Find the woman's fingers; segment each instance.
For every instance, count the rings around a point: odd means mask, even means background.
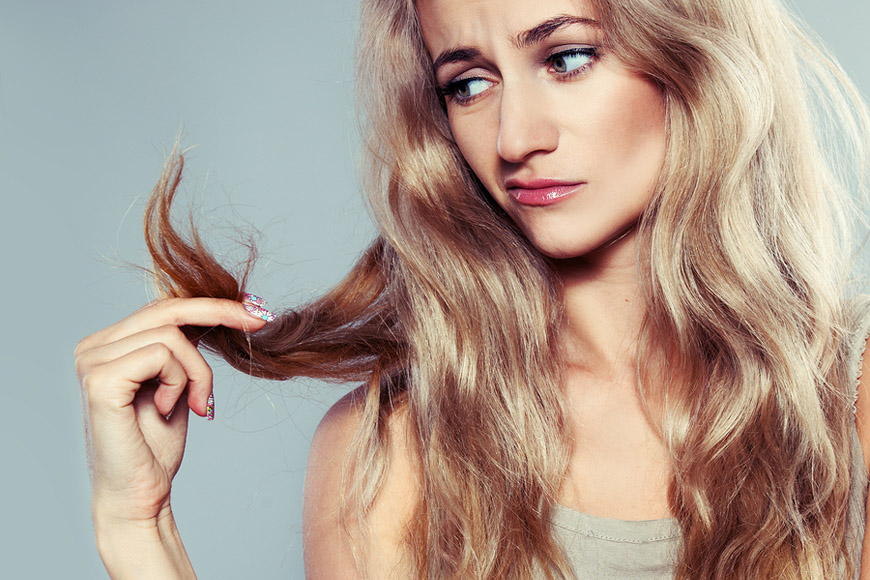
[[[208,400],[212,390],[212,373],[206,362],[180,330],[182,326],[212,327],[217,325],[248,331],[257,331],[275,316],[264,309],[262,299],[253,297],[247,303],[211,298],[169,299],[151,303],[115,324],[91,335],[80,342],[76,349],[76,368],[82,383],[98,368],[122,357],[125,361],[135,361],[137,366],[129,367],[135,374],[136,380],[123,366],[113,365],[108,368],[121,373],[108,378],[142,382],[155,377],[161,362],[171,353],[186,373],[187,383],[158,389],[154,401],[162,411],[170,401],[174,404],[185,385],[190,387],[188,399],[191,408],[199,415],[207,415]],[[123,358],[137,351],[141,351],[138,357]],[[162,345],[166,350],[156,346],[147,348],[151,345]],[[107,371],[103,368],[99,378]]]
[[[77,354],[146,329],[167,325],[179,326],[222,326],[251,332],[261,329],[272,315],[257,305],[247,305],[236,301],[211,298],[196,298],[184,299],[174,298],[159,301],[149,304],[117,323],[89,336],[81,341],[76,349]]]
[[[188,397],[192,408],[198,415],[205,415],[208,398],[212,390],[212,370],[195,346],[189,342],[179,327],[172,325],[165,325],[160,327],[148,329],[129,336],[124,336],[116,341],[98,346],[82,353],[76,361],[77,369],[80,376],[86,376],[92,369],[154,344],[161,344],[167,347],[172,356],[178,361],[187,377]],[[119,368],[120,373],[124,370]]]
[[[155,378],[159,383],[154,398],[154,404],[164,416],[170,412],[188,383],[188,376],[183,365],[179,362],[169,347],[161,343],[152,343],[104,363],[96,365],[88,369],[82,378],[82,387],[86,392],[92,414],[97,403],[100,408],[122,413],[132,412],[132,406],[137,392],[142,384]]]
[[[94,489],[112,494],[136,490],[135,496],[152,498],[142,502],[147,513],[164,495],[160,482],[168,484],[180,464],[186,432],[186,422],[174,412],[167,423],[165,418],[176,405],[183,415],[185,400],[179,400],[187,382],[187,373],[168,348],[156,342],[93,368],[82,380],[83,399],[86,407],[88,452]]]
[[[83,396],[86,436],[92,483],[95,520],[151,521],[168,507],[172,481],[180,466],[185,448],[189,407],[201,415],[207,415],[207,402],[212,391],[212,370],[181,327],[225,327],[247,331],[257,331],[273,316],[252,300],[247,304],[210,298],[164,300],[150,304],[117,323],[82,340],[76,349],[76,365]]]
[[[153,389],[141,389],[137,393],[134,405],[138,421],[145,442],[159,462],[171,469],[175,469],[175,460],[181,462],[176,450],[183,448],[189,417],[187,398],[183,396],[178,399],[168,418],[155,402],[157,392]]]

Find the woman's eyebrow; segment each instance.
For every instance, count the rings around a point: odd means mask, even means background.
[[[549,19],[524,32],[518,34],[511,42],[518,48],[523,48],[541,42],[561,28],[576,24],[580,24],[600,29],[600,25],[595,19],[569,15],[560,15]],[[444,51],[433,61],[433,71],[437,74],[439,68],[449,63],[470,61],[482,55],[479,49],[469,47],[461,47]]]
[[[518,48],[523,48],[541,42],[561,28],[576,24],[580,24],[600,29],[600,25],[595,19],[569,15],[560,15],[543,22],[528,30],[517,35],[512,43]]]
[[[469,61],[479,57],[481,53],[478,49],[465,47],[461,48],[451,49],[443,52],[434,60],[433,67],[433,71],[437,74],[438,69],[448,63]]]

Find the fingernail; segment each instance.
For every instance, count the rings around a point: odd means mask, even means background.
[[[207,421],[213,421],[215,416],[215,401],[213,393],[210,393],[207,402],[206,415]]]
[[[271,322],[275,320],[275,315],[270,311],[255,304],[251,303],[245,303],[244,306],[247,312],[254,317],[259,318],[268,322]]]
[[[260,307],[265,307],[268,301],[254,294],[246,293],[244,296],[244,301]]]

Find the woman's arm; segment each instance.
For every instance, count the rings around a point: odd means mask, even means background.
[[[859,381],[858,388],[856,423],[864,457],[864,466],[870,466],[870,339],[869,337],[864,352],[861,377]],[[862,550],[860,580],[870,580],[870,495],[868,495],[868,502],[865,509],[867,520]]]
[[[88,459],[92,491],[92,513],[99,552],[112,579],[187,579],[196,578],[177,530],[170,505],[171,483],[181,464],[186,440],[189,410],[205,416],[212,387],[212,373],[207,363],[181,330],[182,326],[210,327],[220,325],[238,329],[258,330],[266,321],[253,318],[240,302],[204,298],[166,300],[150,304],[121,321],[82,340],[76,350],[76,368],[81,387]]]
[[[349,580],[361,578],[353,554],[353,545],[365,556],[365,577],[383,580],[398,579],[407,580],[410,576],[403,546],[404,535],[419,497],[419,466],[408,436],[407,414],[403,409],[394,413],[388,423],[390,457],[383,484],[365,523],[369,537],[364,539],[349,531],[356,527],[346,527],[340,516],[340,503],[347,493],[342,487],[342,469],[348,458],[348,449],[359,422],[365,391],[361,387],[345,396],[328,411],[321,422],[313,438],[306,475],[303,516],[305,570],[307,580]]]
[[[168,510],[150,522],[117,522],[113,517],[94,514],[96,541],[99,553],[109,575],[114,580],[156,578],[171,580],[195,579],[196,575],[187,555],[170,510]]]

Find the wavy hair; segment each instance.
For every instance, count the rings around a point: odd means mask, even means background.
[[[856,570],[857,541],[848,513],[852,409],[845,358],[845,297],[850,253],[848,184],[851,175],[866,179],[865,139],[870,125],[863,102],[838,66],[778,0],[593,0],[610,50],[661,87],[667,106],[667,154],[654,197],[641,220],[638,265],[646,306],[639,361],[640,394],[670,453],[673,474],[669,500],[684,535],[676,571],[679,579],[835,578]],[[572,578],[573,573],[551,531],[551,516],[573,444],[565,418],[557,337],[562,318],[559,284],[548,265],[493,202],[467,166],[453,141],[422,41],[413,0],[363,0],[357,76],[366,154],[365,188],[380,234],[346,278],[323,298],[281,314],[277,321],[253,336],[220,327],[205,334],[200,342],[246,373],[275,380],[301,376],[367,383],[367,395],[346,472],[345,522],[357,531],[359,565],[365,568],[365,515],[375,500],[389,460],[387,423],[397,408],[405,410],[421,468],[420,499],[405,540],[412,575],[430,579]],[[208,252],[194,230],[185,238],[171,223],[170,208],[184,159],[172,156],[146,210],[146,238],[163,295],[241,299],[247,274],[230,274]]]
[[[809,33],[775,0],[720,0],[713,2],[637,0],[596,3],[610,43],[623,60],[661,85],[668,105],[668,150],[658,192],[642,220],[639,261],[648,312],[641,343],[648,357],[657,350],[672,372],[648,378],[641,393],[660,403],[662,433],[673,462],[670,504],[684,533],[677,578],[834,578],[857,569],[860,540],[849,514],[852,408],[850,380],[844,357],[844,304],[850,261],[848,172],[866,179],[867,110],[846,76]],[[823,130],[832,125],[842,130],[839,142]]]

